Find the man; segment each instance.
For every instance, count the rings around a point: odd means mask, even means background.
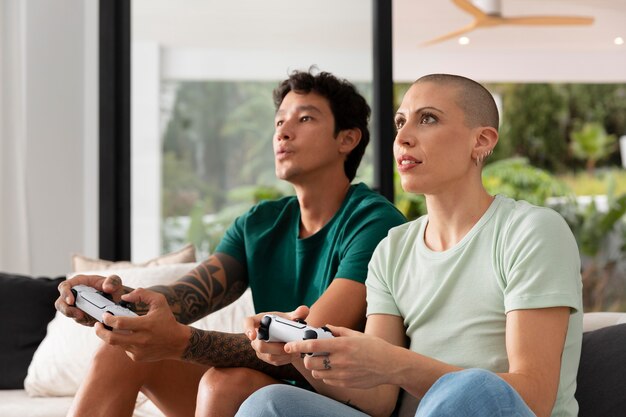
[[[277,176],[293,185],[296,196],[259,204],[234,222],[213,255],[173,285],[133,290],[123,287],[119,277],[78,276],[59,285],[60,296],[55,305],[60,311],[82,323],[94,323],[72,305],[73,299],[70,288],[78,284],[90,285],[136,305],[143,317],[125,318],[106,315],[104,322],[116,331],[108,331],[99,323],[95,323],[96,332],[105,342],[96,354],[88,375],[76,396],[70,415],[131,416],[138,391],[144,392],[167,416],[213,415],[222,417],[234,414],[243,400],[258,388],[284,380],[304,380],[291,365],[277,368],[259,360],[245,335],[203,331],[192,328],[188,324],[229,304],[251,287],[256,311],[288,311],[302,304],[312,307],[307,320],[313,325],[331,323],[352,328],[362,328],[364,322],[367,264],[377,243],[386,236],[388,229],[402,223],[405,219],[389,202],[362,184],[350,185],[369,140],[368,121],[370,110],[365,100],[350,83],[323,72],[316,74],[296,71],[275,90],[276,116],[273,143]]]
[[[367,278],[367,322],[365,333],[329,325],[336,338],[279,344],[263,343],[253,338],[258,316],[246,321],[256,350],[270,363],[292,363],[322,395],[292,387],[270,386],[256,392],[241,406],[238,417],[323,415],[327,417],[390,416],[401,389],[408,393],[399,414],[422,417],[465,416],[576,417],[578,408],[574,396],[582,336],[582,289],[579,254],[575,240],[565,221],[552,210],[501,196],[490,196],[482,185],[481,174],[484,159],[490,155],[498,140],[498,111],[492,96],[483,86],[467,78],[446,74],[435,74],[422,77],[409,88],[395,117],[397,131],[394,152],[403,190],[424,195],[428,214],[412,222],[392,229],[373,254]],[[327,357],[299,355],[307,352],[329,352]],[[298,310],[300,317],[306,316],[305,307]]]

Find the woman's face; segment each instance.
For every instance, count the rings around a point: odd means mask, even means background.
[[[394,143],[394,154],[403,189],[408,192],[423,194],[436,194],[453,190],[467,183],[473,165],[472,152],[478,130],[466,126],[464,112],[456,103],[456,88],[427,81],[415,84],[407,91],[395,117],[397,133]]]

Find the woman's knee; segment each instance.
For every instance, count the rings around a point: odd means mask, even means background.
[[[493,372],[481,369],[468,369],[443,375],[431,388],[426,394],[420,403],[416,416],[427,415],[432,413],[442,415],[455,415],[455,410],[474,410],[475,415],[487,415],[498,416],[502,410],[516,410],[519,414],[510,415],[524,415],[528,409],[519,395],[509,384]]]

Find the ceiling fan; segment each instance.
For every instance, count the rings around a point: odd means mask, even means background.
[[[444,41],[458,36],[476,29],[505,25],[534,25],[538,26],[567,25],[589,25],[593,23],[594,17],[574,16],[543,16],[539,15],[506,17],[501,15],[501,0],[451,0],[455,5],[464,11],[472,15],[475,19],[470,24],[459,29],[425,42],[421,45],[430,45]]]

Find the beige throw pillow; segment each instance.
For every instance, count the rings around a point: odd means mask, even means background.
[[[74,254],[72,257],[72,272],[80,272],[109,270],[128,269],[132,268],[154,266],[170,264],[196,262],[195,249],[193,244],[188,244],[179,250],[162,255],[142,263],[134,263],[127,261],[111,261],[107,260],[90,258],[80,254]]]

